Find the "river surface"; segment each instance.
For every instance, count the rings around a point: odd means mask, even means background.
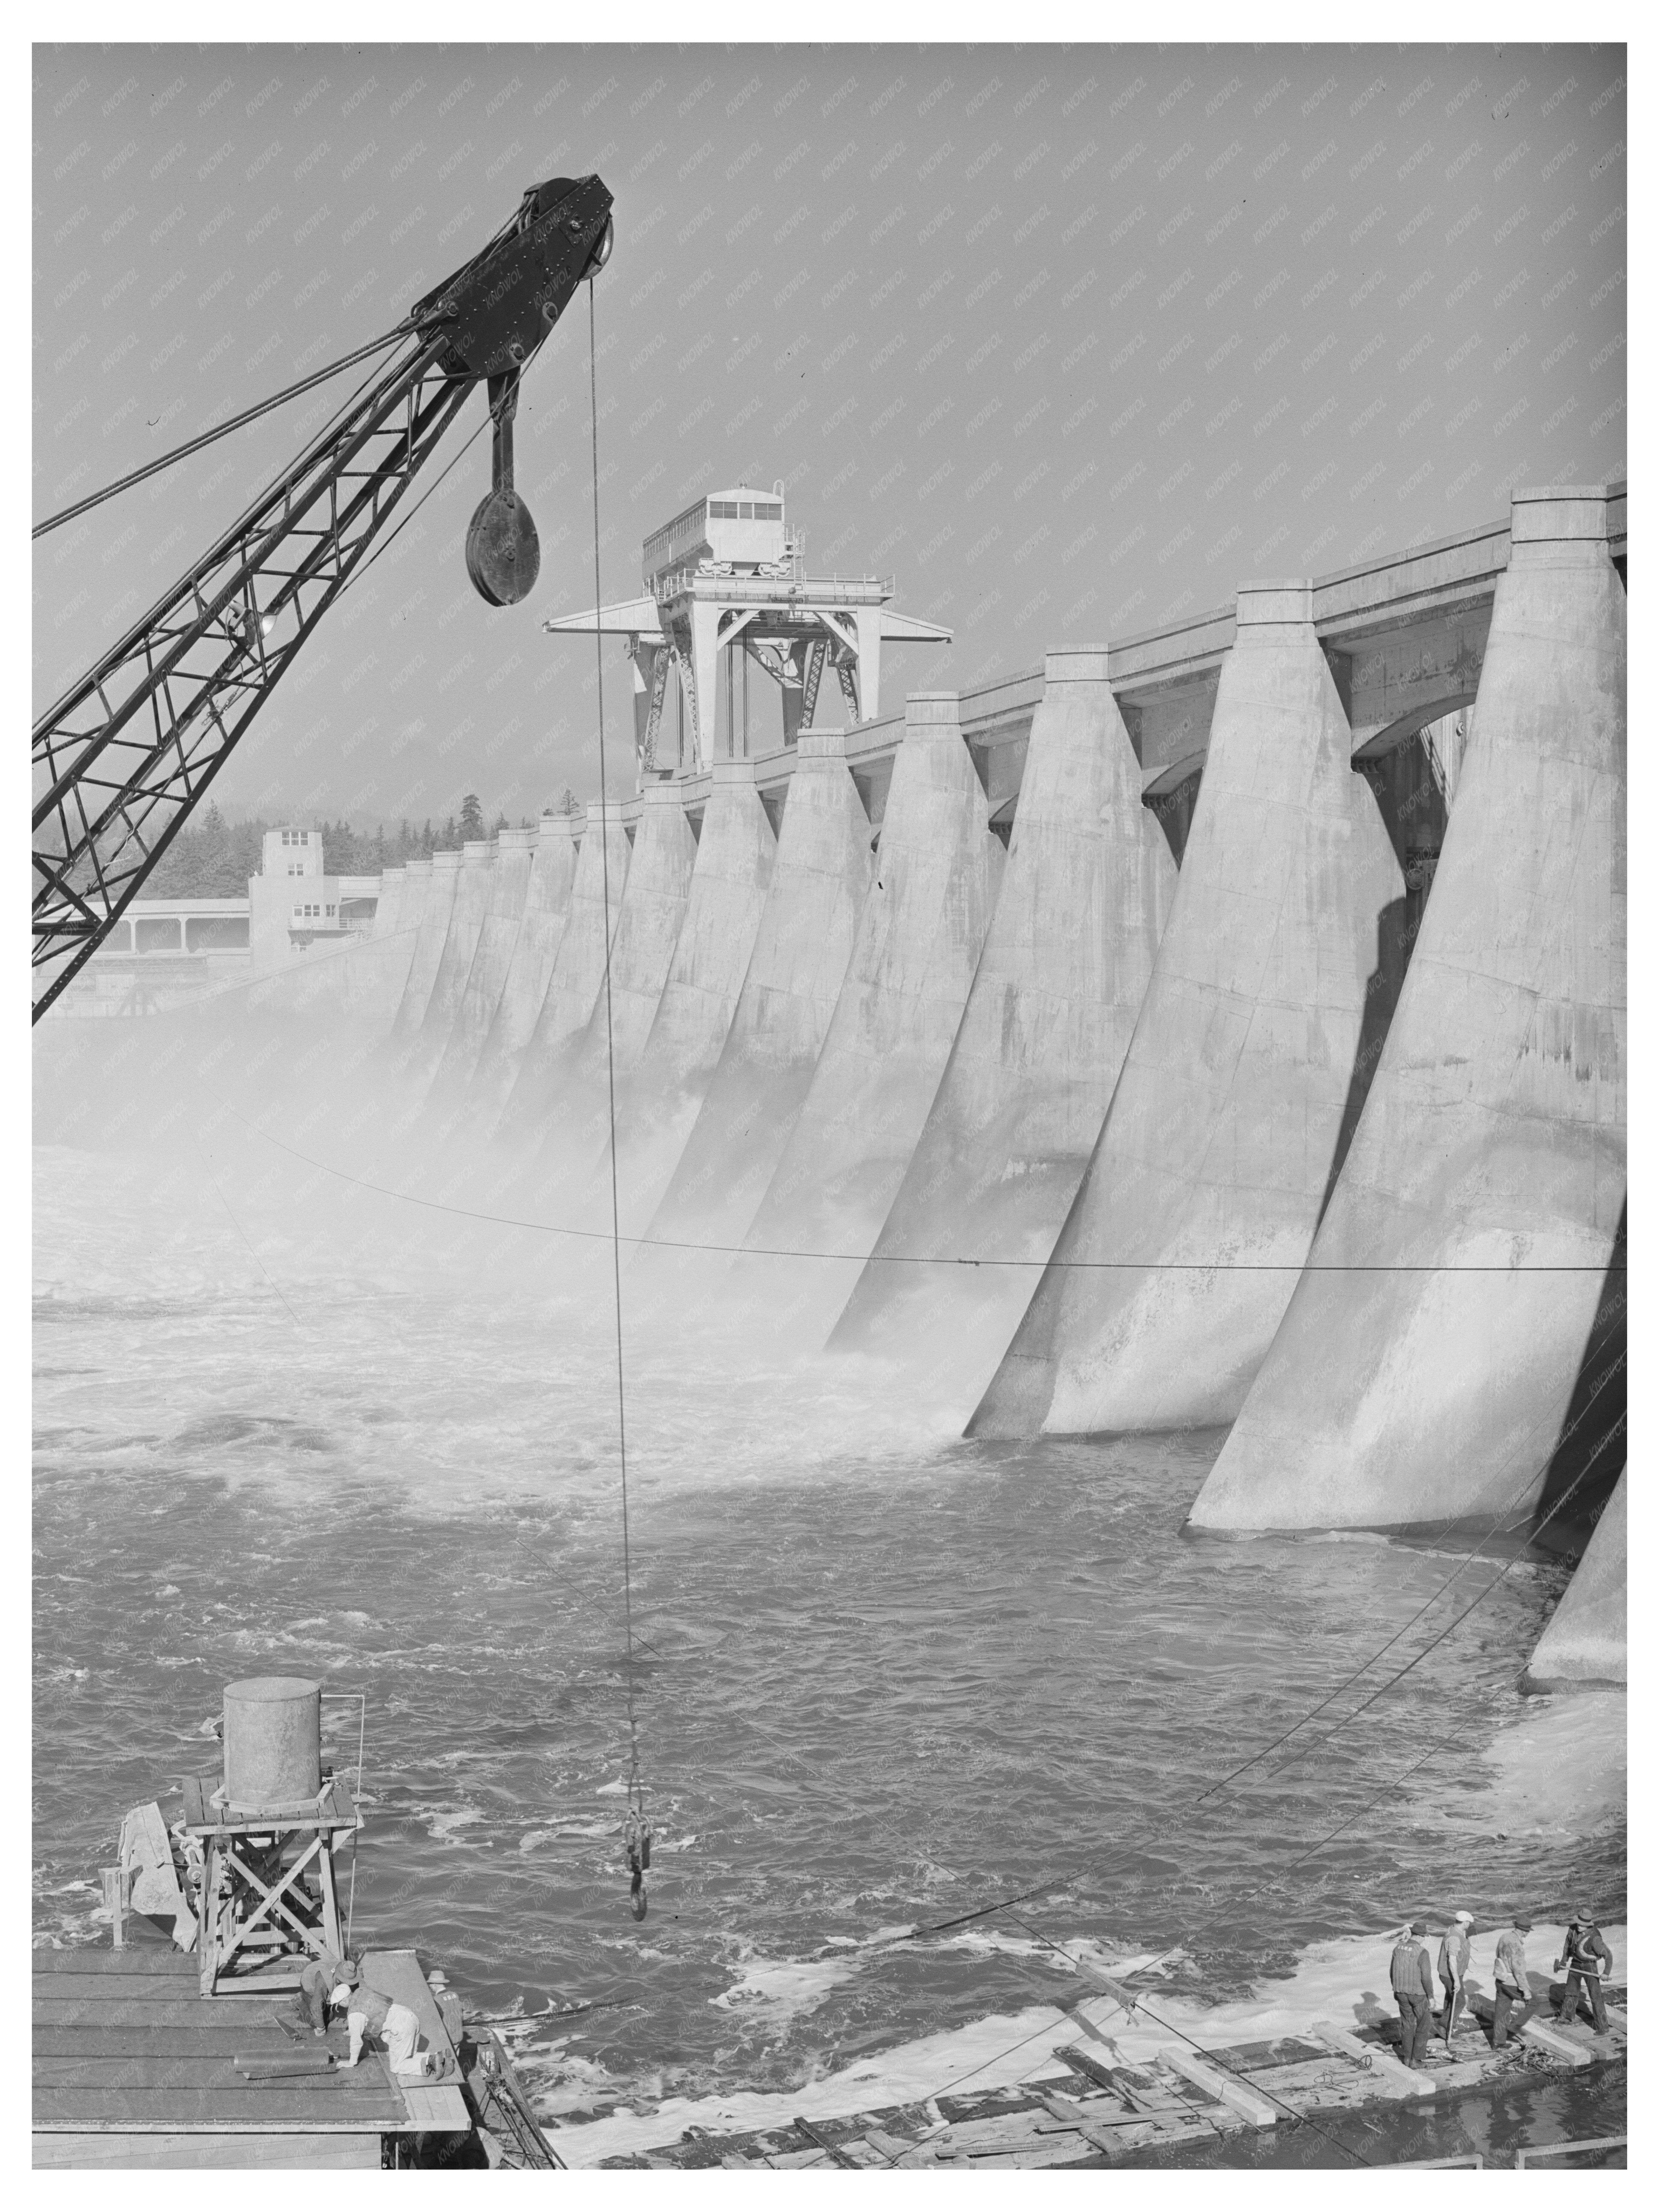
[[[571,2121],[657,2099],[791,2090],[856,2065],[881,2103],[885,2052],[936,2048],[945,2089],[997,2022],[1077,1993],[1052,1945],[1112,1959],[1179,1948],[1166,1985],[1187,2006],[1239,1998],[1351,1945],[1355,1990],[1386,1989],[1388,1931],[1414,1913],[1561,1920],[1586,1892],[1607,1925],[1625,1917],[1621,1790],[1563,1788],[1547,1700],[1522,1699],[1514,1683],[1565,1573],[1542,1558],[1459,1562],[1471,1540],[1192,1540],[1181,1526],[1220,1437],[1015,1445],[961,1443],[927,1389],[894,1368],[759,1354],[715,1281],[626,1340],[634,1690],[641,1770],[657,1830],[649,1919],[632,1922],[617,1833],[629,1758],[614,1328],[605,1270],[569,1273],[556,1242],[413,1210],[216,1142],[210,1147],[36,1152],[34,1940],[107,1942],[97,1886],[125,1808],[215,1766],[209,1723],[225,1681],[262,1672],[315,1674],[329,1690],[327,1753],[356,1767],[358,1692],[366,1698],[365,1829],[354,1894],[357,1939],[419,1946],[481,2014],[507,2016],[546,2114]],[[917,1941],[903,1934],[1041,1887],[1019,1909]],[[1215,1786],[1328,1698],[1325,1711],[1233,1783]]]

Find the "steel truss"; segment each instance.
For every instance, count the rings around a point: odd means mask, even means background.
[[[448,334],[436,331],[375,379],[176,584],[34,726],[33,967],[45,976],[34,1006],[37,1018],[72,980],[125,908],[319,620],[344,588],[476,383],[440,370]]]

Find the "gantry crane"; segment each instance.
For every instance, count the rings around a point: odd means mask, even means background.
[[[476,589],[493,606],[516,605],[533,586],[540,559],[534,524],[513,482],[513,422],[522,373],[582,282],[603,266],[611,249],[611,195],[597,176],[552,179],[528,190],[514,217],[480,252],[420,301],[397,328],[334,368],[395,345],[398,352],[162,598],[34,725],[33,937],[37,1021],[106,938],[323,615],[346,586],[477,384],[485,382],[494,434],[492,488],[469,525],[465,560]],[[37,526],[35,537],[71,520],[167,461],[159,462]],[[222,427],[218,436],[319,380],[315,376]]]

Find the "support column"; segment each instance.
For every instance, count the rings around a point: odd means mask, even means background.
[[[1155,1431],[1226,1422],[1237,1413],[1291,1297],[1316,1226],[1352,1097],[1370,1075],[1368,1024],[1386,1020],[1401,961],[1404,881],[1368,786],[1350,768],[1350,727],[1312,625],[1311,585],[1301,582],[1241,586],[1236,638],[1220,674],[1206,765],[1174,901],[1125,1062],[1090,1164],[1048,1269],[969,1431],[983,1435]]]
[[[1608,554],[1605,488],[1515,493],[1509,566],[1499,580],[1462,778],[1414,957],[1352,1145],[1290,1311],[1191,1515],[1198,1528],[1395,1526],[1523,1513],[1542,1495],[1571,1405],[1603,1330],[1623,1322],[1624,1280],[1613,1262],[1626,1192],[1626,595]]]
[[[714,602],[696,600],[690,605],[692,696],[697,768],[704,771],[713,767],[717,720],[720,607]]]

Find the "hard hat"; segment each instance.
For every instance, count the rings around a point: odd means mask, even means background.
[[[1459,1910],[1453,1916],[1455,1921],[1473,1925],[1474,1916],[1467,1910]]]

